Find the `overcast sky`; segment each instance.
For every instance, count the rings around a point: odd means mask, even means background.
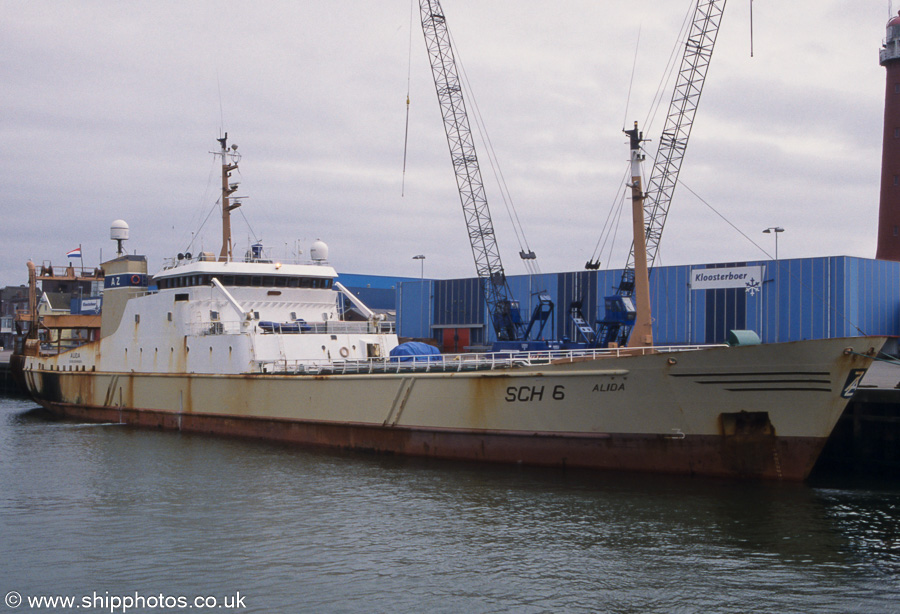
[[[67,252],[81,244],[88,267],[115,253],[108,226],[119,217],[131,226],[130,251],[148,255],[151,273],[179,251],[220,250],[220,224],[214,209],[219,181],[213,151],[222,130],[240,147],[240,194],[248,197],[234,220],[236,252],[243,253],[250,237],[262,239],[278,258],[321,237],[330,246],[330,261],[340,272],[419,276],[418,254],[424,254],[426,277],[473,277],[474,268],[417,12],[409,0],[244,2],[161,0],[151,2],[0,0],[0,172],[4,231],[0,244],[0,286],[26,283],[26,259],[65,264]],[[752,59],[749,0],[730,0],[725,13],[680,180],[770,254],[775,240],[762,229],[782,225],[778,255],[783,258],[837,255],[875,257],[885,75],[877,57],[890,9],[887,0],[754,1]],[[628,150],[621,129],[639,119],[654,152],[663,120],[643,125],[691,0],[628,1],[444,0],[447,21],[527,238],[544,272],[580,270],[591,257],[627,166]],[[758,260],[767,256],[682,187],[675,194],[657,265]],[[490,168],[482,168],[507,273],[525,273],[514,234]],[[602,254],[604,268],[622,268],[630,245],[621,234],[611,252]],[[405,187],[401,193],[408,74],[411,101]]]

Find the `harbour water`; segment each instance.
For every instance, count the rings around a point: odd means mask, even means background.
[[[749,483],[676,477],[606,474],[440,462],[300,449],[258,442],[51,420],[30,401],[0,397],[0,584],[7,611],[37,612],[37,597],[74,597],[78,612],[187,611],[218,606],[218,611],[270,612],[900,612],[900,484],[819,479],[808,484]]]

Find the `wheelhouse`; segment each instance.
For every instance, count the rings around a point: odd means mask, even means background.
[[[187,273],[172,276],[162,277],[155,280],[159,290],[210,285],[213,278],[217,278],[225,287],[263,287],[286,288],[319,289],[331,289],[333,285],[333,278],[285,275],[220,274],[204,273]]]

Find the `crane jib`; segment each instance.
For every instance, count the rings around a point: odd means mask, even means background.
[[[645,233],[647,259],[650,269],[654,265],[672,198],[686,150],[725,6],[727,0],[697,0],[668,112],[643,203],[646,222]],[[630,321],[620,313],[613,313],[599,323],[596,341],[603,346],[612,341],[624,346],[631,332]],[[635,250],[633,244],[617,290],[617,296],[630,297],[634,295]]]
[[[518,302],[514,301],[502,266],[467,113],[460,80],[443,11],[438,0],[420,0],[421,21],[446,134],[477,273],[480,278],[492,324],[498,340],[523,340],[525,333],[519,312]]]

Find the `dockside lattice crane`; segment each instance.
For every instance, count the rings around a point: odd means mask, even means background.
[[[648,262],[651,269],[655,261],[665,223],[688,142],[714,48],[726,0],[698,0],[694,11],[665,125],[660,140],[643,205],[646,223],[645,232]],[[605,348],[612,342],[625,346],[631,331],[633,317],[624,312],[632,301],[621,301],[620,297],[633,297],[635,289],[635,250],[632,244],[627,263],[617,288],[617,294],[606,298],[607,315],[599,324],[594,343]],[[587,268],[596,268],[589,263]]]
[[[526,341],[536,322],[538,336],[552,311],[552,303],[545,293],[541,296],[533,318],[527,328],[520,315],[518,302],[513,300],[500,257],[464,99],[461,83],[443,11],[438,0],[420,0],[421,22],[446,134],[477,273],[482,285],[488,309],[497,338],[501,341]]]

